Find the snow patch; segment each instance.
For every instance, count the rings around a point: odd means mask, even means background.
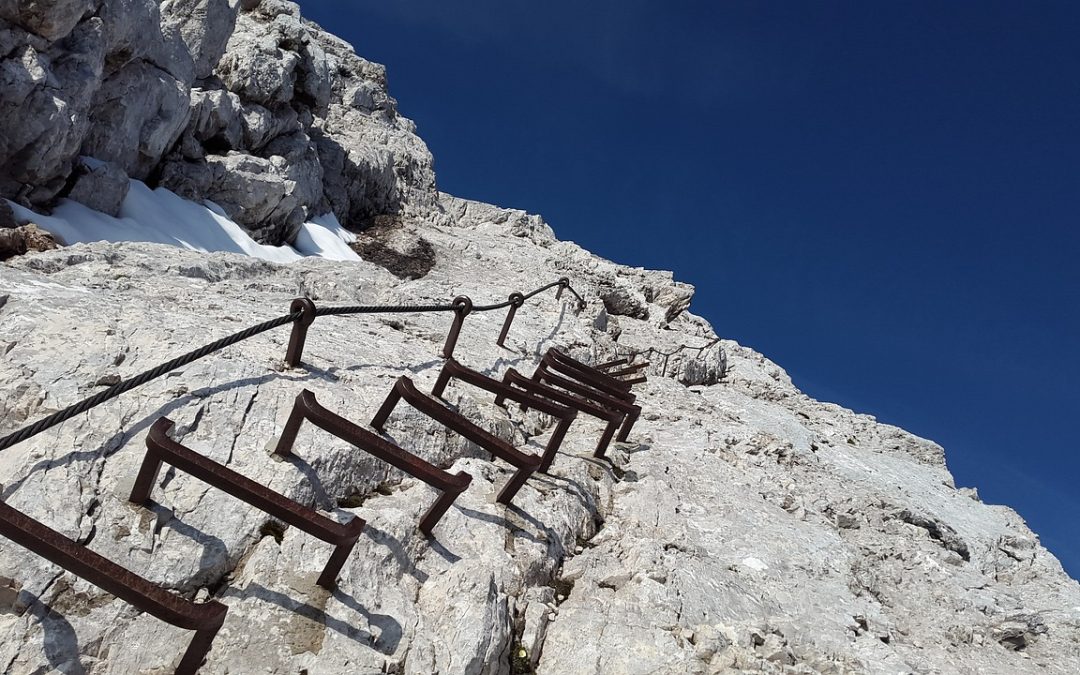
[[[113,217],[67,199],[61,200],[51,216],[40,214],[9,201],[17,221],[32,221],[52,234],[64,245],[102,241],[112,242],[131,241],[167,244],[201,252],[232,252],[280,263],[292,262],[309,255],[342,261],[357,261],[361,259],[348,245],[356,237],[343,228],[332,213],[320,216],[303,225],[294,246],[270,246],[257,243],[236,223],[227,217],[221,207],[211,202],[200,204],[187,200],[164,188],[151,189],[142,182],[133,180],[118,217]]]

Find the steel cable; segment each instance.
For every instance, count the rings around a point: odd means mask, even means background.
[[[175,369],[191,363],[217,351],[262,333],[294,322],[300,319],[303,313],[297,311],[253,326],[199,348],[111,386],[100,392],[0,438],[0,451],[4,450],[135,388],[159,377]],[[315,316],[338,316],[356,314],[391,313],[416,313],[450,311],[458,311],[460,306],[453,304],[434,305],[365,305],[316,308]],[[522,296],[527,299],[553,287],[560,286],[570,291],[580,302],[585,303],[564,278]],[[482,312],[505,308],[513,304],[513,299],[497,304],[471,307],[473,312]]]

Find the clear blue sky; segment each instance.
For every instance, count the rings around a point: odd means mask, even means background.
[[[1080,17],[1080,2],[744,2],[620,0],[526,2],[513,0],[355,2],[301,0],[304,14],[352,42],[362,56],[388,65],[391,92],[433,151],[441,190],[544,215],[559,235],[621,263],[667,269],[699,289],[691,308],[711,321],[718,333],[759,350],[787,369],[800,388],[940,442],[959,485],[978,487],[984,501],[1014,506],[1075,578],[1080,577],[1080,453],[1076,426],[1080,419]]]

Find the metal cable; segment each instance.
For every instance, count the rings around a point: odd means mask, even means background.
[[[21,429],[0,438],[0,451],[11,446],[50,428],[177,368],[191,363],[221,349],[269,330],[291,323],[300,318],[302,312],[295,312],[256,325],[224,338],[218,340],[109,387],[98,393]]]
[[[716,338],[701,346],[696,347],[688,345],[682,345],[669,352],[662,352],[652,346],[644,350],[640,350],[628,349],[628,353],[635,355],[654,355],[669,357],[675,354],[688,349],[694,349],[700,352],[718,343],[721,338]],[[615,354],[618,355],[618,349]]]
[[[302,317],[303,312],[297,311],[256,325],[206,345],[111,386],[100,392],[0,438],[0,451],[8,448],[137,387],[180,367],[187,365],[210,354],[264,332],[295,322]],[[365,305],[316,308],[315,316],[327,316],[380,313],[411,313],[457,311],[459,307],[453,304],[435,305]],[[556,286],[563,286],[582,302],[581,298],[566,280],[562,279],[535,290],[523,297],[527,299]],[[482,312],[505,308],[513,304],[513,299],[497,304],[471,307],[473,312]]]

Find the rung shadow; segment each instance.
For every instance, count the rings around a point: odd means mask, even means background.
[[[385,423],[399,401],[403,399],[419,411],[514,466],[517,470],[500,491],[497,500],[500,504],[509,504],[528,478],[541,464],[541,457],[520,452],[510,444],[478,426],[460,414],[446,407],[438,400],[420,392],[407,376],[401,376],[396,383],[372,421],[371,426],[382,431]]]
[[[274,451],[275,455],[286,456],[293,454],[293,447],[302,424],[306,419],[318,427],[403,471],[443,493],[420,520],[419,529],[426,535],[431,536],[433,529],[460,493],[464,491],[472,481],[471,476],[464,472],[451,474],[385,440],[379,436],[330,411],[318,403],[314,393],[304,389],[297,397],[292,411]]]
[[[442,397],[447,385],[454,379],[467,383],[494,394],[502,399],[510,399],[556,418],[558,422],[549,439],[537,470],[541,472],[547,472],[554,460],[556,454],[571,424],[577,417],[577,410],[554,402],[550,400],[486,376],[481,373],[466,367],[452,359],[448,359],[444,365],[431,392],[433,396]]]
[[[337,576],[352,550],[366,522],[357,516],[344,525],[273,491],[258,483],[170,439],[167,433],[175,424],[164,416],[153,424],[147,437],[147,452],[129,498],[134,504],[144,504],[149,498],[162,464],[167,463],[325,542],[332,544],[335,548],[317,582],[322,587],[332,590],[335,586]]]
[[[228,607],[220,602],[212,601],[200,604],[189,601],[118,565],[10,506],[0,500],[0,534],[14,542],[113,595],[169,624],[195,632],[175,672],[179,675],[194,675],[210,650],[215,637],[224,622]]]

